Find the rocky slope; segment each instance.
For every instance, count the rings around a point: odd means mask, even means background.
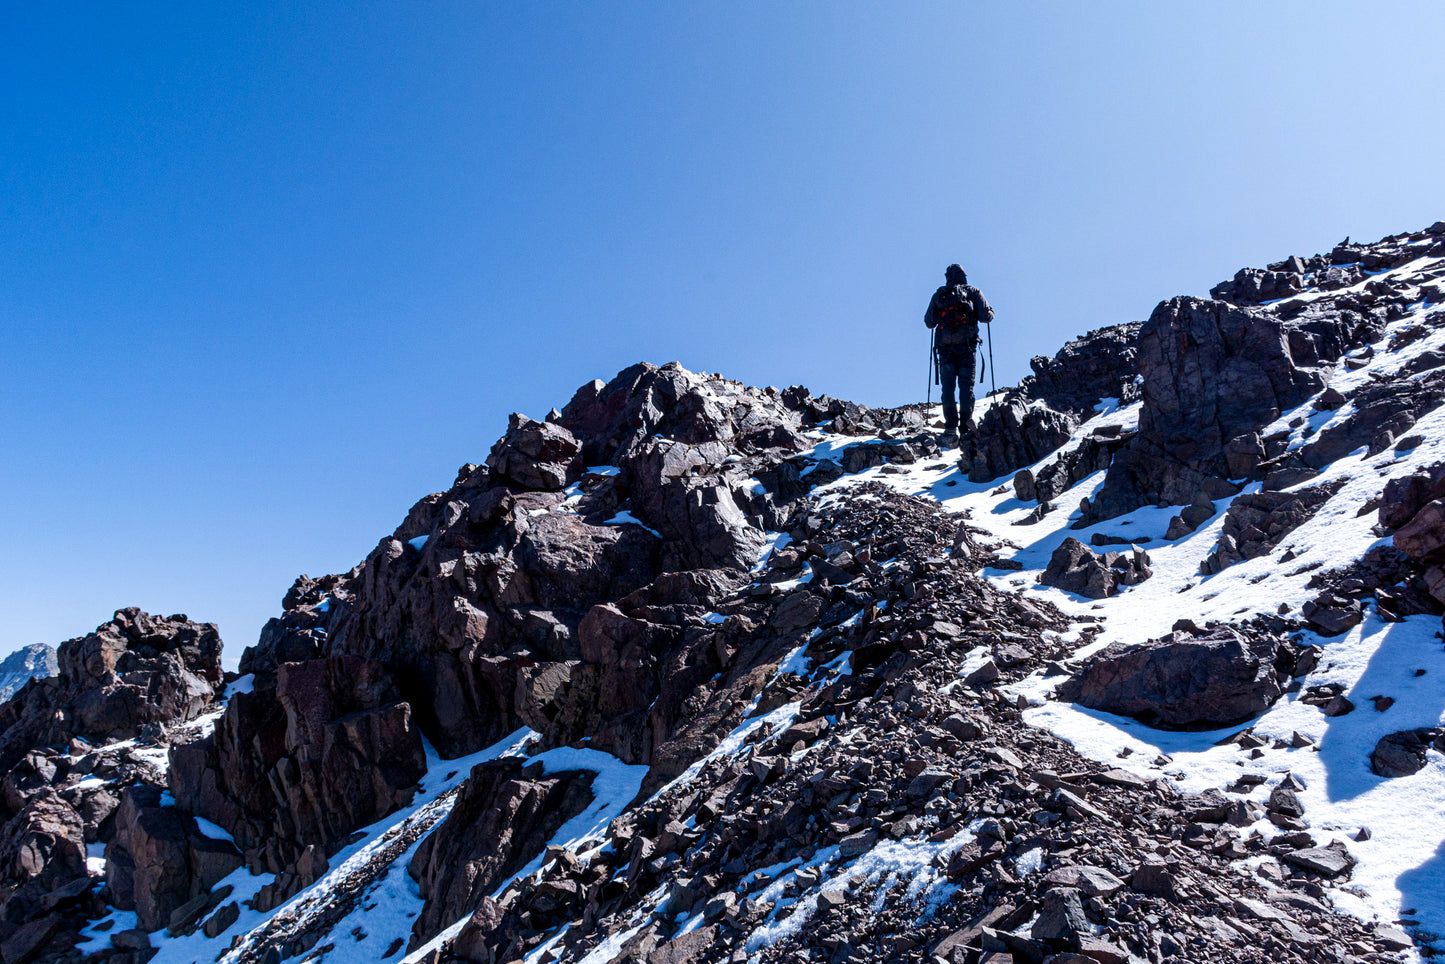
[[[5,822],[0,831],[0,954],[7,961],[78,958],[79,927],[114,908],[137,909],[144,924],[163,927],[174,907],[203,893],[240,864],[234,849],[204,836],[193,817],[158,807],[166,784],[165,743],[192,739],[222,690],[221,642],[213,625],[192,623],[184,616],[156,617],[128,608],[90,634],[59,645],[57,675],[30,679],[0,710],[0,806]]]
[[[1428,956],[1445,916],[1440,795],[1445,789],[1438,633],[1445,595],[1445,223],[1428,230],[1244,271],[1203,299],[1171,298],[1148,318],[1077,338],[1017,387],[988,400],[961,452],[940,452],[920,406],[886,411],[647,364],[585,387],[542,422],[516,415],[483,464],[464,465],[449,490],[423,498],[353,571],[295,582],[223,695],[214,628],[125,610],[93,635],[61,645],[59,676],[31,683],[0,710],[5,807],[0,955],[7,963],[88,959],[119,961],[785,961],[1373,961]]]

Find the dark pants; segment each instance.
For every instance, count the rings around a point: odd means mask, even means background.
[[[972,349],[965,354],[939,354],[938,363],[946,430],[957,431],[961,423],[964,427],[972,418],[974,403],[973,383],[976,369],[976,354]]]

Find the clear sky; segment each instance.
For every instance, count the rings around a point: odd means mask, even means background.
[[[231,660],[250,644],[296,574],[350,569],[428,492],[447,488],[461,462],[482,461],[513,409],[539,417],[585,382],[644,359],[890,406],[922,397],[928,344],[920,316],[948,261],[961,261],[998,310],[993,340],[1001,384],[1027,373],[1027,360],[1094,326],[1144,318],[1163,297],[1205,291],[1240,268],[1445,219],[1445,5],[1330,3],[356,3],[343,3],[9,4],[0,9],[0,438],[0,650],[83,634],[126,604],[218,622]]]

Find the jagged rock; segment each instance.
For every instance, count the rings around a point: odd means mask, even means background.
[[[1076,888],[1086,896],[1095,897],[1110,897],[1125,886],[1125,882],[1110,872],[1102,868],[1084,865],[1066,867],[1051,872],[1045,876],[1045,883],[1068,888]]]
[[[1200,573],[1206,575],[1214,574],[1233,564],[1268,554],[1291,532],[1310,519],[1343,486],[1343,482],[1333,482],[1326,485],[1304,488],[1289,492],[1263,492],[1240,495],[1234,499],[1226,513],[1223,529],[1216,547],[1200,564]]]
[[[0,828],[0,872],[11,887],[23,886],[37,896],[57,889],[86,874],[85,846],[81,821],[78,816],[56,793],[48,789],[29,800],[20,811]]]
[[[1096,599],[1106,598],[1114,594],[1120,586],[1136,585],[1152,575],[1147,554],[1135,545],[1129,553],[1109,552],[1097,555],[1079,540],[1069,537],[1052,554],[1048,567],[1040,578],[1041,583]]]
[[[1253,431],[1236,436],[1225,443],[1223,453],[1226,465],[1227,477],[1231,479],[1262,479],[1261,464],[1267,455],[1259,432]]]
[[[1030,935],[1034,940],[1044,942],[1056,948],[1078,948],[1080,935],[1089,932],[1090,925],[1083,908],[1080,892],[1076,889],[1064,887],[1053,887],[1043,895],[1040,912],[1030,931]]]
[[[185,616],[157,617],[133,608],[116,611],[114,618],[89,635],[62,643],[58,651],[59,675],[34,680],[0,708],[0,770],[10,770],[32,747],[63,745],[76,736],[102,744],[136,737],[146,725],[189,720],[206,708],[222,684],[221,642],[214,625],[190,622]]]
[[[1060,499],[1066,491],[1096,472],[1107,469],[1114,455],[1134,434],[1096,435],[1085,438],[1075,447],[1059,454],[1057,458],[1046,464],[1033,478],[1032,497],[1042,503]],[[1017,490],[1019,480],[1016,476],[1015,485]]]
[[[1436,499],[1423,506],[1394,533],[1393,542],[1395,547],[1422,564],[1437,564],[1445,561],[1445,499]]]
[[[106,886],[116,907],[135,910],[142,927],[149,932],[170,925],[174,914],[190,902],[201,899],[183,918],[194,918],[196,909],[205,910],[205,898],[214,885],[243,864],[242,854],[229,842],[203,836],[192,816],[162,802],[161,788],[151,785],[137,785],[127,790],[116,816],[115,836],[106,847]]]
[[[1287,264],[1287,270],[1270,270],[1251,268],[1240,269],[1231,281],[1221,283],[1210,289],[1210,298],[1238,305],[1257,305],[1265,302],[1287,298],[1304,291],[1307,286],[1304,276],[1305,264],[1300,258],[1291,258]]]
[[[179,805],[226,828],[247,851],[268,846],[277,857],[267,862],[273,872],[281,872],[312,843],[331,849],[356,828],[369,824],[405,803],[426,770],[425,752],[409,705],[398,700],[399,692],[382,664],[348,655],[281,665],[271,685],[233,696],[213,735],[171,751],[171,786]]]
[[[523,760],[503,759],[475,766],[448,818],[420,844],[407,870],[418,884],[425,903],[412,931],[411,948],[419,946],[447,924],[476,911],[496,884],[538,855],[558,828],[590,803],[592,773],[573,771],[542,775],[540,765],[525,766]]]
[[[1349,853],[1344,844],[1337,841],[1327,846],[1309,848],[1285,853],[1282,858],[1285,862],[1308,872],[1331,878],[1337,877],[1348,872],[1358,861]]]
[[[1029,469],[1021,469],[1014,475],[1013,484],[1016,498],[1022,501],[1034,501],[1038,499],[1036,481],[1033,471]]]
[[[1301,608],[1301,615],[1323,636],[1333,636],[1341,634],[1361,623],[1363,619],[1363,610],[1358,600],[1343,598],[1327,593],[1306,602]]]
[[[1274,788],[1271,792],[1266,807],[1268,811],[1290,817],[1298,818],[1304,816],[1304,808],[1293,788],[1283,783]]]
[[[504,912],[490,896],[484,896],[478,902],[477,906],[461,929],[452,947],[452,952],[462,960],[475,964],[493,964],[495,957],[489,948],[504,919]]]
[[[1174,873],[1164,860],[1157,858],[1147,858],[1136,867],[1130,877],[1130,887],[1137,892],[1173,899],[1176,893]]]
[[[1438,499],[1445,498],[1445,461],[1407,476],[1392,478],[1385,485],[1378,510],[1379,524],[1386,529],[1396,529],[1407,524],[1428,504]]]
[[[798,452],[809,446],[797,433],[801,420],[797,410],[819,405],[825,419],[853,415],[860,419],[867,410],[834,400],[814,399],[803,389],[788,395],[759,393],[723,379],[691,375],[674,362],[660,368],[644,363],[628,368],[604,385],[600,380],[581,387],[561,413],[560,424],[582,440],[586,464],[621,464],[634,449],[656,435],[690,446],[721,442],[746,453],[772,449]]]
[[[1034,463],[1066,442],[1079,423],[1074,415],[1053,410],[1041,401],[1032,401],[1015,391],[986,411],[974,430],[961,438],[958,465],[974,482],[987,481]]]
[[[518,413],[512,413],[505,436],[496,443],[487,461],[488,468],[509,482],[527,489],[558,491],[579,480],[582,472],[581,447],[576,438],[563,426],[547,422],[538,422]]]
[[[1148,504],[1187,504],[1208,480],[1232,475],[1224,444],[1259,430],[1288,408],[1296,407],[1324,386],[1315,365],[1379,330],[1364,319],[1347,313],[1306,323],[1286,323],[1269,313],[1181,296],[1160,304],[1138,335],[1138,364],[1144,383],[1138,435],[1114,458],[1102,489],[1090,504],[1083,521],[1092,524]]]
[[[1153,725],[1175,728],[1206,728],[1235,723],[1257,715],[1273,704],[1283,692],[1280,664],[1292,663],[1293,651],[1278,637],[1244,632],[1221,626],[1200,637],[1178,632],[1137,645],[1115,642],[1096,654],[1058,688],[1059,698],[1104,711],[1135,717]]]
[[[233,901],[222,905],[203,923],[202,930],[208,938],[215,938],[228,929],[239,919],[240,909],[238,904]]]
[[[1099,329],[1069,342],[1050,359],[1042,356],[1031,358],[1032,378],[1025,384],[1032,397],[1042,399],[1053,409],[1088,417],[1103,398],[1118,398],[1124,405],[1132,401],[1137,391],[1134,381],[1138,373],[1136,358],[1136,342],[1141,323],[1132,322]]]
[[[1299,458],[1310,468],[1320,470],[1363,446],[1373,455],[1388,448],[1426,413],[1445,403],[1445,372],[1435,372],[1422,380],[1406,377],[1364,385],[1352,395],[1353,409],[1346,419],[1325,429],[1299,450]]]

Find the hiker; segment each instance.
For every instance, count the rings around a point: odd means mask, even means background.
[[[945,271],[945,285],[936,289],[925,315],[925,325],[934,331],[934,348],[936,369],[942,389],[945,429],[939,440],[939,445],[950,447],[958,444],[960,430],[971,431],[974,400],[973,382],[976,369],[975,355],[979,339],[979,323],[991,323],[994,313],[979,289],[968,285],[965,271],[959,264],[950,264]],[[956,392],[962,396],[962,412],[956,400]]]

